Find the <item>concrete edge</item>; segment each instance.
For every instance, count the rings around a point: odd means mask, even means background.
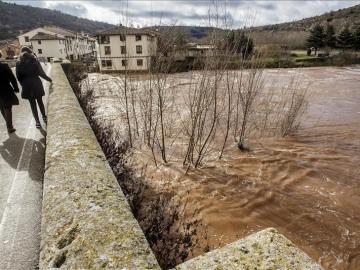
[[[49,94],[47,140],[43,194],[41,237],[40,269],[58,268],[75,269],[103,268],[126,269],[160,269],[155,257],[138,223],[132,214],[126,199],[111,170],[91,128],[77,100],[60,64],[54,63],[52,71],[53,84]]]
[[[200,270],[204,269],[211,270],[220,270],[224,269],[229,270],[253,269],[262,270],[268,269],[285,270],[291,269],[294,270],[321,270],[323,269],[306,254],[298,248],[290,241],[273,228],[268,228],[227,245],[222,248],[211,251],[201,256],[194,258],[175,267],[176,270]]]

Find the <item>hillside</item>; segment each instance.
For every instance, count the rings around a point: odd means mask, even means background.
[[[171,32],[178,33],[182,34],[184,38],[188,41],[191,41],[198,42],[202,40],[207,37],[208,33],[215,30],[217,28],[212,27],[194,26],[186,26],[180,25],[170,26],[166,26],[162,25],[164,26],[155,26],[147,27],[144,29],[156,30],[167,33]]]
[[[80,18],[57,11],[42,8],[38,8],[10,3],[0,2],[0,40],[15,38],[20,32],[20,30],[26,31],[44,25],[53,25],[76,31],[84,31],[93,34],[99,31],[114,27],[114,25]],[[308,34],[308,30],[316,23],[320,23],[324,24],[330,22],[334,25],[337,31],[347,24],[353,26],[360,25],[360,5],[329,12],[324,14],[296,21],[272,25],[250,28],[254,33],[255,43],[259,45],[269,43],[290,44],[291,47],[296,48],[302,46]],[[210,27],[190,26],[176,26],[174,30],[182,33],[187,40],[202,43],[208,42],[208,33],[215,28]],[[160,31],[166,31],[167,26],[152,26],[151,29],[159,28]]]
[[[277,31],[307,31],[314,25],[319,23],[322,24],[330,23],[334,25],[337,31],[338,31],[347,24],[351,26],[360,26],[360,5],[356,5],[351,7],[325,13],[321,15],[302,19],[297,21],[290,22],[278,24],[255,27],[256,30]]]
[[[52,25],[61,27],[78,32],[82,31],[93,34],[99,31],[114,27],[113,25],[72,16],[61,12],[48,9],[32,7],[28,6],[2,2],[0,0],[0,40],[16,38],[19,34],[21,30],[26,31],[44,25]]]
[[[329,23],[333,24],[338,32],[346,25],[355,26],[360,25],[360,5],[329,12],[321,15],[307,18],[296,21],[278,24],[255,27],[248,28],[257,45],[276,44],[280,45],[287,44],[291,49],[303,48],[305,41],[312,26],[318,23],[323,24]],[[200,43],[208,43],[208,33],[215,29],[211,27],[183,26],[176,26],[174,30],[183,33],[188,40]],[[160,31],[166,29],[166,26],[160,27]]]

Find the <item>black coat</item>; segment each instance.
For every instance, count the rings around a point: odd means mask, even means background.
[[[19,104],[19,100],[16,96],[15,92],[19,92],[19,90],[16,79],[13,73],[9,67],[6,63],[1,63],[0,61],[0,102],[3,106],[7,107],[11,107],[13,105],[17,105]]]
[[[42,82],[40,78],[41,77],[50,82],[52,81],[45,73],[41,65],[37,59],[33,56],[29,54],[25,54],[21,56],[20,61],[17,62],[16,67],[16,74],[19,81],[22,87],[22,98],[26,99],[35,98],[39,98],[45,95],[45,94]]]

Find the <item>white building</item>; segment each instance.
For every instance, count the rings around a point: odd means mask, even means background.
[[[96,52],[96,40],[83,33],[76,33],[59,27],[49,26],[46,26],[37,28],[18,36],[20,46],[28,46],[32,48],[39,58],[42,57],[48,59],[54,58],[74,60],[87,56],[95,56]]]
[[[156,34],[150,31],[143,29],[132,28],[121,26],[116,28],[101,32],[97,36],[99,46],[97,54],[99,65],[101,71],[144,71],[149,69],[152,61],[152,57],[156,56],[158,39]]]
[[[31,46],[33,50],[34,53],[40,58],[46,58],[50,62],[51,58],[66,59],[67,57],[65,42],[66,40],[64,36],[44,33],[40,32],[34,36],[30,39],[32,45]]]

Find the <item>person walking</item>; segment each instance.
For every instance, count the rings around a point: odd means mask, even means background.
[[[52,83],[52,79],[47,76],[44,71],[40,63],[33,54],[31,49],[27,47],[23,47],[21,50],[20,60],[16,64],[16,74],[19,81],[22,87],[22,91],[21,95],[23,99],[27,99],[29,101],[33,116],[36,122],[36,128],[41,128],[38,114],[37,105],[38,105],[43,118],[43,122],[47,123],[47,119],[45,109],[42,98],[45,94],[42,82],[40,77]]]
[[[12,116],[12,105],[19,105],[19,101],[15,93],[18,93],[19,91],[18,85],[15,77],[8,64],[4,63],[0,61],[0,111],[6,122],[8,133],[12,133],[17,130],[13,127]],[[0,58],[3,56],[0,50]]]

